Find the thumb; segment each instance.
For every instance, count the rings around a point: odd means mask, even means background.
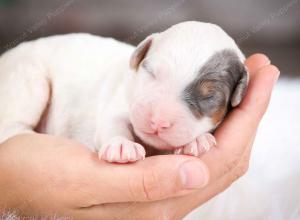
[[[154,201],[187,194],[196,189],[204,187],[208,181],[208,172],[205,164],[198,159],[194,157],[175,155],[162,155],[151,157],[133,164],[124,165],[112,164],[101,162],[95,170],[94,175],[95,179],[91,180],[94,184],[92,188],[95,188],[94,197],[98,200],[94,201],[98,204],[118,202],[141,201]]]

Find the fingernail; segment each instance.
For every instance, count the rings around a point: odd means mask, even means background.
[[[208,182],[208,174],[203,164],[199,161],[190,161],[183,163],[180,167],[180,175],[182,183],[185,189],[196,189],[204,187]]]
[[[271,64],[271,60],[268,58],[266,58],[265,63],[265,65],[270,65]]]
[[[277,67],[277,73],[273,80],[274,80],[273,83],[273,84],[277,84],[275,83],[277,82],[280,75],[280,71]]]
[[[271,63],[271,61],[268,56],[264,55],[266,54],[259,53],[258,55],[262,57],[259,58],[262,60],[264,60],[264,65],[270,65]]]

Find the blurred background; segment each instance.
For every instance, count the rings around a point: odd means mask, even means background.
[[[240,181],[199,209],[193,212],[186,220],[210,219],[215,220],[219,219],[226,220],[238,219],[249,220],[300,220],[300,189],[300,158],[300,139],[298,134],[300,127],[300,102],[295,100],[300,100],[300,0],[155,0],[149,1],[135,0],[5,0],[0,0],[0,54],[24,41],[51,35],[75,32],[87,32],[98,35],[113,37],[131,44],[135,45],[151,33],[162,31],[172,25],[186,20],[196,20],[218,24],[234,38],[246,55],[258,52],[266,53],[281,71],[281,79],[275,88],[268,112],[261,124],[255,143],[249,172]],[[232,190],[235,196],[231,195]],[[246,184],[247,188],[242,188]]]
[[[150,1],[132,0],[53,0],[49,1],[35,0],[0,0],[0,54],[24,41],[55,34],[63,34],[73,32],[87,32],[99,35],[112,37],[135,45],[150,33],[161,31],[174,24],[188,20],[196,20],[215,23],[224,28],[238,43],[247,56],[255,52],[262,52],[268,54],[274,63],[279,66],[284,76],[300,76],[300,0],[229,0],[225,1],[217,0],[154,0]]]

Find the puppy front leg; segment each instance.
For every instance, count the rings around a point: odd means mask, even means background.
[[[29,54],[25,58],[19,55],[19,48],[22,49],[22,47],[17,48],[12,50],[9,55],[5,54],[1,57],[0,68],[0,143],[1,143],[16,135],[26,133],[33,133],[39,122],[47,106],[50,99],[50,95],[51,88],[49,80],[47,76],[47,71],[43,64],[38,62],[31,58],[29,49],[25,54]]]
[[[135,162],[136,161],[145,158],[145,151],[144,147],[134,141],[134,138],[132,132],[131,126],[129,121],[126,117],[118,116],[113,116],[115,117],[110,116],[104,120],[101,124],[105,126],[98,127],[96,134],[96,145],[98,148],[98,154],[100,159],[110,162],[121,163]]]

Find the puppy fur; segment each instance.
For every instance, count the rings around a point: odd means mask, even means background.
[[[144,144],[162,150],[171,150],[176,152],[198,156],[216,144],[213,136],[209,133],[219,125],[230,108],[238,105],[242,99],[248,83],[248,74],[244,64],[244,56],[235,43],[221,28],[213,24],[191,21],[175,25],[163,32],[150,35],[136,47],[119,42],[113,39],[94,36],[87,34],[74,34],[50,37],[24,43],[2,55],[0,59],[0,143],[15,135],[28,132],[39,132],[76,139],[86,145],[91,149],[99,151],[99,158],[112,162],[126,163],[142,159],[145,155]],[[135,142],[135,135],[140,139],[140,143]]]

